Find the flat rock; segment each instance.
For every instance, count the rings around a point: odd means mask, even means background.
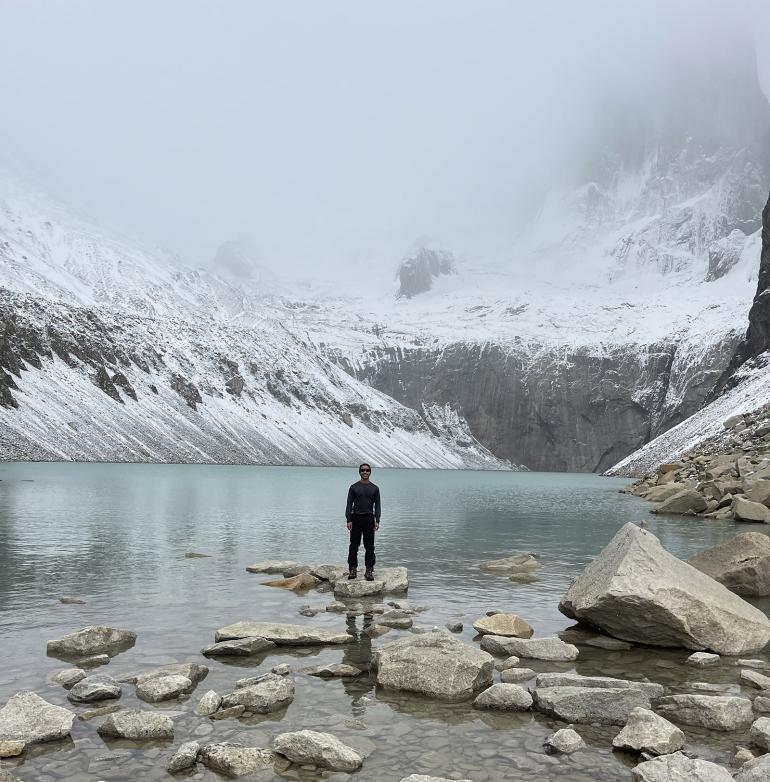
[[[176,698],[185,693],[189,692],[194,686],[191,680],[184,676],[177,674],[172,675],[156,677],[137,684],[136,689],[136,695],[142,700],[152,703],[156,703]]]
[[[636,689],[645,692],[650,699],[655,699],[663,696],[665,692],[663,685],[651,682],[645,682],[609,677],[591,677],[568,673],[544,673],[537,676],[536,687],[550,687],[561,686],[612,689]]]
[[[107,716],[105,720],[97,729],[98,734],[102,736],[127,739],[137,741],[142,741],[173,738],[174,732],[174,723],[169,716],[153,711],[131,710],[125,710]]]
[[[506,683],[517,683],[534,678],[536,675],[535,671],[529,668],[512,667],[502,670],[500,676],[501,682]]]
[[[247,572],[254,573],[282,574],[291,568],[303,564],[294,561],[286,560],[268,560],[256,563],[246,567]]]
[[[564,728],[557,731],[545,739],[544,745],[549,751],[565,754],[571,754],[586,747],[585,741],[582,738],[574,729],[568,728]]]
[[[515,614],[502,613],[498,613],[491,616],[486,616],[476,620],[473,624],[473,628],[480,634],[487,634],[506,637],[529,638],[533,635],[534,631],[532,627],[522,618]]]
[[[383,593],[391,594],[407,592],[409,584],[407,567],[377,568],[375,575],[376,579],[384,581]]]
[[[750,736],[752,743],[766,752],[770,752],[770,718],[766,717],[760,717],[752,723],[750,730]]]
[[[722,544],[709,549],[690,559],[689,564],[718,581],[734,593],[745,596],[770,596],[770,539],[768,535],[756,532],[749,532],[740,534]]]
[[[362,675],[363,671],[356,667],[345,664],[331,664],[324,666],[319,666],[303,669],[302,672],[308,675],[323,678],[347,678],[356,677]]]
[[[214,713],[220,708],[222,700],[222,696],[218,695],[214,690],[208,690],[201,698],[195,708],[195,713],[201,716],[209,716]]]
[[[563,614],[579,621],[584,621],[622,640],[653,645],[713,651],[720,654],[735,655],[764,648],[770,638],[770,619],[762,612],[708,576],[664,550],[656,536],[628,522],[572,584],[559,607]]]
[[[682,749],[685,744],[685,735],[681,730],[669,721],[650,710],[640,707],[632,710],[625,726],[615,737],[612,743],[615,748],[657,755],[663,755],[672,753]]]
[[[734,497],[732,507],[733,514],[736,520],[743,521],[761,523],[770,523],[770,509],[761,503],[752,501],[742,497]]]
[[[536,555],[531,553],[516,553],[503,558],[482,562],[479,566],[481,570],[492,573],[504,575],[510,575],[525,572],[530,572],[538,569],[542,566]]]
[[[216,642],[259,636],[279,645],[306,645],[345,644],[355,640],[353,636],[346,633],[308,626],[268,622],[242,621],[216,630],[215,638]]]
[[[70,734],[75,714],[68,709],[49,703],[34,693],[30,692],[19,692],[12,696],[0,711],[0,741],[22,741],[27,744],[51,741],[63,738]]]
[[[84,605],[87,601],[79,597],[73,596],[59,596],[59,602],[63,604],[74,605]]]
[[[78,668],[66,668],[53,673],[50,677],[51,682],[69,689],[87,676],[86,672],[82,669]]]
[[[142,684],[152,679],[174,675],[184,676],[196,685],[205,678],[209,672],[209,668],[205,665],[194,663],[175,663],[158,667],[141,673],[133,677],[122,679],[120,681],[131,681],[136,684]]]
[[[332,734],[306,730],[280,734],[275,739],[273,744],[275,752],[285,757],[293,763],[344,772],[354,772],[363,765],[363,759],[357,751],[343,743]]]
[[[66,635],[61,638],[48,641],[47,646],[47,653],[52,656],[73,656],[80,657],[90,655],[115,653],[125,650],[134,646],[137,636],[135,632],[113,628],[106,626],[90,626],[70,634]]]
[[[204,765],[211,770],[232,778],[237,778],[260,772],[273,770],[274,753],[269,750],[252,747],[245,747],[239,744],[224,742],[204,746],[200,749],[199,758]]]
[[[745,698],[730,696],[715,696],[691,694],[665,696],[656,705],[656,712],[679,724],[692,725],[720,731],[732,731],[748,726],[753,720],[752,702]]]
[[[746,684],[761,690],[770,690],[770,677],[753,670],[748,669],[740,671],[740,679],[741,683]]]
[[[406,612],[395,610],[382,613],[377,619],[377,623],[382,626],[389,627],[395,629],[410,629],[413,625],[413,620]]]
[[[248,656],[262,652],[277,647],[274,642],[258,636],[254,636],[218,642],[211,645],[201,650],[201,654],[208,657],[225,656]]]
[[[97,674],[85,678],[76,683],[71,689],[66,697],[73,703],[88,703],[103,700],[120,698],[122,693],[122,689],[119,683],[111,677],[104,675]]]
[[[313,576],[309,573],[304,572],[297,575],[287,578],[262,582],[261,585],[279,588],[283,588],[292,591],[299,592],[306,591],[318,585],[321,581]]]
[[[556,637],[533,638],[529,639],[511,638],[500,636],[486,635],[481,640],[481,648],[489,653],[509,656],[513,655],[524,658],[552,661],[573,661],[578,657],[579,649],[573,645],[565,643]]]
[[[490,655],[442,632],[433,632],[397,640],[379,647],[373,655],[372,666],[377,672],[377,684],[387,689],[416,692],[437,699],[449,701],[465,701],[492,684],[494,660]]]
[[[292,678],[271,674],[266,675],[264,679],[257,684],[237,689],[233,692],[223,697],[221,707],[226,708],[242,704],[250,712],[263,714],[275,712],[286,707],[293,701],[295,687]]]
[[[752,760],[748,760],[740,769],[735,776],[735,782],[767,782],[770,778],[770,753]]]
[[[190,741],[182,744],[168,761],[166,768],[170,773],[174,773],[195,767],[200,745],[198,741]]]
[[[354,580],[338,580],[334,585],[334,596],[340,598],[358,598],[383,594],[385,582],[381,580],[369,581],[362,579]]]
[[[634,782],[733,782],[733,777],[727,770],[716,764],[700,759],[691,759],[682,752],[678,752],[640,763],[631,771]]]
[[[686,664],[699,667],[707,667],[719,664],[721,659],[720,655],[703,652],[695,652],[685,660]]]
[[[625,725],[632,710],[639,707],[650,709],[650,699],[643,691],[635,689],[568,687],[537,687],[532,692],[535,710],[571,723],[595,723],[603,725]]]
[[[416,774],[413,774],[401,780],[400,782],[470,782],[472,781],[467,779],[457,780],[449,779],[447,778]]]
[[[498,683],[491,686],[479,694],[473,702],[474,708],[513,711],[527,711],[532,705],[533,699],[529,692],[515,683]]]

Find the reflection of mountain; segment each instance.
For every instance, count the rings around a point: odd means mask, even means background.
[[[104,231],[23,183],[7,181],[0,216],[0,455],[7,459],[68,459],[356,464],[363,456],[381,465],[501,467],[500,458],[537,469],[602,470],[697,410],[728,363],[745,328],[760,250],[759,217],[770,178],[770,114],[749,57],[735,59],[733,50],[702,65],[678,68],[666,89],[630,105],[616,101],[603,112],[589,146],[552,189],[529,236],[514,252],[515,264],[505,268],[464,265],[453,274],[447,256],[416,256],[407,273],[408,294],[345,298],[285,296],[260,279],[236,274],[255,257],[253,245],[227,243],[220,259],[230,276],[180,267],[173,259]]]

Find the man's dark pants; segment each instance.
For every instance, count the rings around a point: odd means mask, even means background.
[[[363,539],[365,551],[365,568],[373,568],[375,564],[374,542],[375,536],[374,528],[375,520],[374,515],[370,514],[354,514],[351,516],[352,528],[350,531],[350,542],[348,558],[348,564],[349,568],[354,569],[358,567],[358,550]]]

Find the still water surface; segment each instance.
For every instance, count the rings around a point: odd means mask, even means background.
[[[591,751],[557,759],[543,754],[541,742],[558,724],[536,715],[484,715],[465,706],[447,706],[376,691],[369,677],[352,682],[324,681],[298,674],[296,700],[285,712],[266,717],[212,722],[191,713],[204,690],[230,691],[236,679],[284,662],[297,666],[345,661],[367,666],[372,647],[407,634],[396,630],[372,642],[360,634],[363,618],[348,619],[335,613],[301,618],[298,607],[328,603],[332,596],[311,591],[303,597],[259,585],[267,577],[245,573],[248,563],[274,558],[345,564],[344,506],[348,484],[357,479],[355,470],[325,468],[153,465],[4,464],[0,474],[0,705],[17,690],[28,687],[52,702],[68,705],[65,690],[47,683],[47,676],[63,663],[46,657],[46,640],[97,623],[138,631],[138,643],[99,671],[116,675],[168,662],[203,661],[197,651],[212,642],[214,629],[240,619],[269,619],[349,629],[360,637],[350,648],[276,653],[232,665],[210,660],[211,672],[188,701],[152,707],[137,701],[130,685],[124,686],[123,705],[165,709],[176,718],[176,740],[235,740],[266,747],[279,732],[304,728],[330,731],[370,755],[355,780],[397,781],[411,773],[431,773],[474,780],[561,779],[629,780],[628,761],[607,750],[614,730],[585,730]],[[447,471],[374,470],[383,500],[382,527],[377,537],[378,564],[409,567],[411,603],[429,607],[414,623],[427,629],[458,618],[467,626],[461,638],[472,641],[471,622],[493,607],[525,616],[539,636],[552,634],[571,624],[556,608],[569,583],[625,522],[643,520],[673,554],[686,558],[737,533],[735,523],[650,516],[648,503],[618,491],[627,481],[589,475]],[[72,740],[33,750],[13,772],[25,780],[98,780],[169,779],[163,768],[171,746],[106,745],[95,732],[96,722],[76,721]],[[673,686],[694,675],[682,665],[685,653],[648,650],[623,653],[586,649],[575,666],[580,673],[645,674]],[[544,565],[535,584],[520,584],[480,572],[478,562],[519,551],[536,551]],[[83,596],[87,605],[61,605],[60,595]],[[287,778],[319,779],[317,773],[293,769]],[[201,769],[188,778],[215,779],[216,775]],[[190,551],[208,554],[208,559],[185,559]],[[728,751],[725,747],[703,747],[704,754]],[[553,664],[541,663],[537,670],[560,670]],[[733,677],[723,674],[724,686],[733,688]]]

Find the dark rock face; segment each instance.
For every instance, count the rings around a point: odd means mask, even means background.
[[[202,404],[203,400],[197,387],[180,375],[174,374],[171,379],[171,388],[179,394],[186,402],[191,409],[196,410],[198,404]]]
[[[398,276],[400,285],[397,297],[410,298],[431,289],[434,277],[455,273],[455,265],[453,257],[450,253],[421,248],[416,254],[405,259],[401,264],[398,270]]]

